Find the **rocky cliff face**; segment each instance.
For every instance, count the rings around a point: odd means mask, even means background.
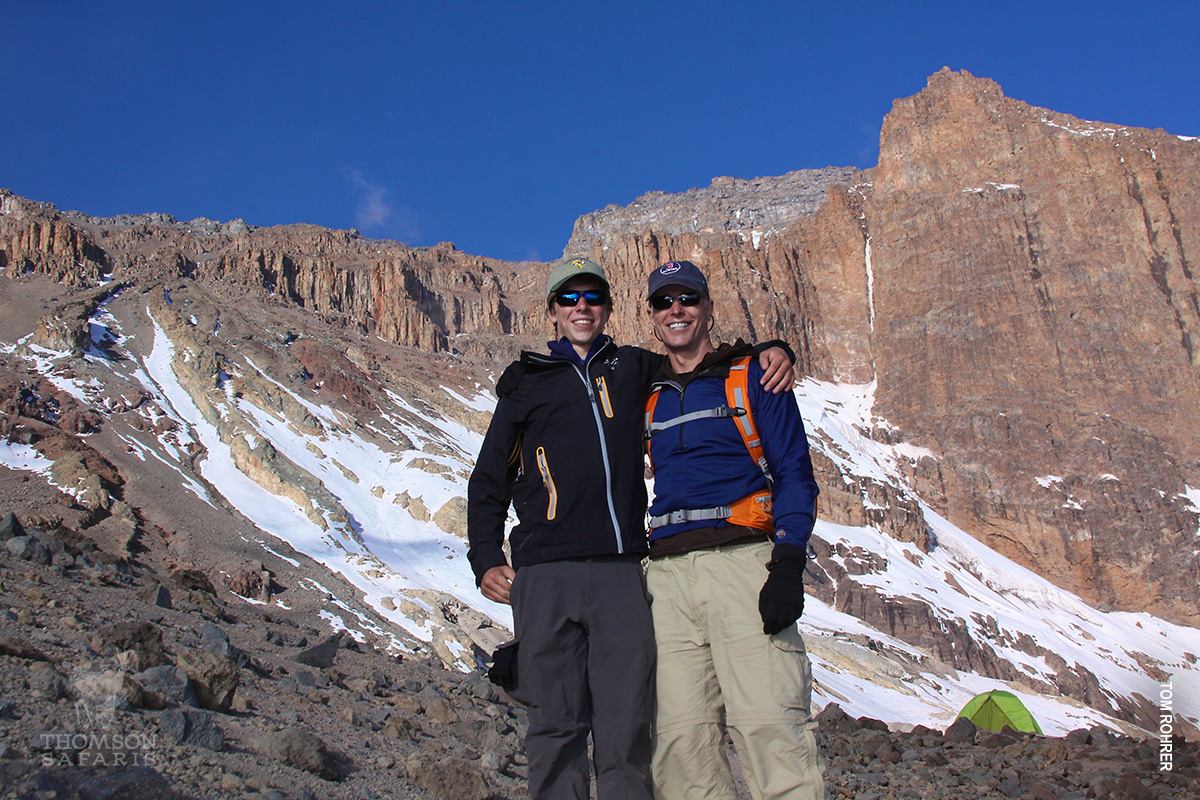
[[[59,211],[50,204],[30,201],[0,189],[0,271],[9,276],[44,275],[68,286],[88,286],[113,277],[127,276],[140,283],[186,279],[240,287],[258,296],[316,313],[328,321],[399,344],[432,352],[444,352],[464,347],[486,356],[503,335],[525,334],[530,325],[522,293],[533,284],[517,265],[461,253],[450,243],[428,248],[411,248],[398,242],[363,239],[356,231],[335,231],[307,224],[253,229],[238,220],[224,225],[201,219],[181,223],[163,214],[99,218]]]
[[[583,255],[606,265],[620,312],[611,327],[618,339],[653,342],[644,309],[646,275],[659,264],[672,259],[690,259],[705,268],[717,309],[714,335],[727,341],[739,337],[761,340],[778,337],[792,341],[805,373],[827,378],[871,379],[862,360],[867,344],[862,338],[868,316],[864,262],[865,235],[861,205],[866,174],[854,168],[830,168],[792,172],[782,177],[750,180],[715,178],[711,186],[677,195],[647,194],[625,209],[611,207],[579,218],[565,255]],[[830,313],[847,324],[825,324]]]
[[[581,217],[564,252],[598,259],[611,275],[617,309],[610,331],[621,341],[654,346],[644,314],[644,275],[666,259],[691,259],[707,269],[717,308],[716,337],[785,338],[794,345],[802,372],[821,379],[874,386],[876,425],[856,433],[886,444],[917,444],[898,483],[851,473],[834,457],[818,456],[822,519],[849,525],[870,525],[925,552],[936,547],[916,496],[991,546],[1097,604],[1200,623],[1200,563],[1197,518],[1200,442],[1191,419],[1200,403],[1196,348],[1200,303],[1190,255],[1200,247],[1200,144],[1163,133],[1090,123],[1008,99],[993,82],[943,70],[918,95],[898,101],[882,127],[880,164],[872,169],[828,168],[752,180],[725,178],[677,196],[655,193]],[[150,215],[97,219],[0,192],[0,269],[14,281],[43,275],[76,292],[39,320],[34,342],[62,350],[89,347],[88,318],[110,289],[81,290],[107,280],[153,294],[150,305],[174,342],[188,343],[197,360],[177,364],[180,380],[196,398],[209,394],[226,358],[240,366],[228,385],[306,432],[317,423],[236,355],[214,344],[215,330],[258,364],[364,420],[377,413],[385,382],[441,380],[440,367],[412,376],[376,353],[370,339],[432,353],[452,353],[485,370],[498,370],[521,347],[538,346],[548,331],[541,294],[548,265],[510,263],[461,253],[448,243],[424,249],[306,225],[270,228]],[[216,423],[244,472],[325,519],[338,519],[338,503],[246,431],[234,413]],[[910,642],[927,635],[922,608],[889,604],[832,570],[829,601]],[[395,499],[415,517],[433,515],[405,492]],[[448,501],[438,513],[448,520],[458,507]],[[319,323],[322,336],[298,336]]]
[[[781,336],[796,344],[805,370],[817,377],[877,384],[876,413],[898,428],[873,432],[887,441],[909,440],[937,454],[911,464],[913,484],[935,507],[1000,551],[1099,604],[1155,611],[1177,620],[1200,621],[1200,568],[1195,491],[1200,482],[1194,412],[1200,403],[1196,348],[1200,290],[1189,255],[1200,249],[1200,202],[1193,188],[1200,173],[1200,143],[1168,134],[1084,121],[1006,98],[995,82],[943,69],[917,96],[896,101],[882,128],[880,165],[866,172],[823,170],[740,184],[719,178],[710,189],[667,198],[657,194],[581,218],[566,252],[586,254],[615,269],[621,284],[637,287],[620,300],[638,305],[643,276],[660,261],[688,257],[710,271],[721,335]],[[763,202],[767,187],[795,194],[799,185],[828,188],[823,202],[813,205]],[[739,202],[784,210],[783,214],[741,213]],[[645,339],[645,324],[620,330],[630,338]],[[711,198],[725,192],[737,194],[717,205]],[[688,208],[696,208],[691,226],[682,221]]]
[[[1146,609],[1197,623],[1200,594],[1196,508],[1183,494],[1200,483],[1195,411],[1200,405],[1196,343],[1200,312],[1193,254],[1200,252],[1200,143],[1164,133],[1086,122],[1010,99],[992,82],[943,70],[920,95],[896,101],[881,132],[881,155],[866,206],[871,244],[874,330],[871,339],[878,380],[877,413],[900,425],[904,435],[943,454],[928,496],[941,496],[946,513],[1016,560],[1035,567],[1097,602]]]

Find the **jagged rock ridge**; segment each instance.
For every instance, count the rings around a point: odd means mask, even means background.
[[[1104,249],[1093,257],[1106,268],[1099,276],[1057,262],[1064,198],[1075,192],[1046,157],[980,159],[978,149],[996,146],[998,119],[1028,134],[1020,153],[1082,148],[1080,159],[1101,158],[1086,148],[1126,140],[1083,135],[1084,123],[1006,99],[991,82],[943,71],[918,98],[899,101],[884,126],[879,168],[793,172],[781,179],[725,180],[681,196],[650,194],[627,212],[610,207],[579,226],[566,251],[594,256],[608,267],[619,303],[613,331],[621,340],[647,341],[640,299],[645,272],[668,258],[690,258],[707,267],[718,307],[718,336],[784,337],[795,344],[803,371],[818,378],[876,384],[877,424],[858,433],[885,444],[909,442],[925,449],[897,466],[904,479],[855,474],[836,458],[835,442],[818,454],[823,518],[850,525],[870,524],[924,551],[932,545],[917,496],[1003,551],[1097,602],[1195,622],[1196,558],[1186,556],[1197,517],[1182,494],[1198,482],[1171,399],[1187,395],[1187,374],[1167,386],[1165,361],[1148,387],[1134,380],[1097,387],[1094,354],[1054,373],[1045,350],[1074,346],[1047,335],[1034,344],[1016,323],[1034,314],[1068,328],[1073,314],[1107,308],[1108,294],[1088,295],[1137,267]],[[544,328],[540,265],[518,265],[462,254],[449,245],[418,249],[307,225],[255,230],[241,223],[177,222],[161,215],[96,219],[7,195],[0,197],[0,263],[10,277],[31,284],[42,275],[70,289],[113,278],[128,286],[120,303],[145,308],[180,352],[172,368],[242,472],[301,506],[314,524],[338,531],[352,549],[360,528],[327,483],[258,436],[232,396],[319,437],[331,431],[288,392],[312,392],[353,419],[372,420],[416,357],[396,369],[362,334],[405,347],[464,355],[454,368],[427,365],[405,391],[433,404],[419,382],[437,385],[468,363],[494,370],[519,346],[535,344]],[[893,600],[858,582],[833,544],[816,560],[831,578],[829,601],[910,644],[929,645],[930,606]],[[1184,302],[1167,320],[1189,336],[1187,249],[1196,231],[1185,191],[1168,212],[1181,259],[1168,253],[1148,269],[1172,291],[1151,296]],[[110,285],[47,307],[37,340],[52,348],[85,348],[96,306],[120,287]],[[999,301],[993,288],[1016,275],[1034,280],[1028,261],[1036,259],[1041,290],[1054,298],[1058,279],[1083,288],[1066,313]],[[968,625],[941,627],[948,649],[932,648],[946,663],[1008,679],[1015,674],[973,641]],[[1169,187],[1190,169],[1197,143],[1131,130],[1122,137],[1156,136],[1152,150],[1167,172],[1155,180]],[[435,518],[454,529],[455,502],[431,509],[403,488],[377,487],[415,518]],[[1088,676],[1064,662],[1056,689],[1099,703],[1112,703]],[[1133,578],[1128,555],[1112,552],[1132,540],[1154,583]],[[1019,228],[1009,217],[1047,194],[1060,198]],[[988,224],[1017,232],[1009,249],[977,239]],[[386,435],[438,452],[436,446],[394,423]],[[1146,721],[1154,709],[1134,703],[1120,709],[1125,718]],[[1030,170],[1023,184],[1007,183],[1006,163]],[[1080,394],[1110,412],[1074,413]],[[1163,225],[1153,202],[1141,213],[1123,216]],[[184,444],[191,460],[203,460],[204,444]],[[431,456],[423,465],[434,471],[455,469]],[[1156,404],[1137,393],[1161,392],[1171,390]],[[384,571],[364,554],[363,572]],[[1144,461],[1143,483],[1127,478]],[[1009,204],[1019,185],[1026,198]]]
[[[810,375],[877,385],[875,413],[895,428],[875,431],[887,441],[909,440],[937,456],[912,463],[912,486],[939,510],[1014,559],[1107,607],[1151,611],[1195,625],[1200,618],[1200,551],[1197,528],[1200,440],[1191,419],[1200,402],[1195,329],[1200,322],[1200,289],[1189,254],[1200,251],[1200,200],[1193,188],[1200,173],[1200,141],[1158,132],[1087,122],[1006,98],[994,82],[943,69],[917,96],[898,100],[882,125],[879,166],[832,187],[823,206],[749,242],[706,221],[668,233],[642,228],[643,209],[605,210],[603,231],[580,225],[567,249],[617,265],[623,286],[669,258],[691,258],[713,273],[719,332],[726,335],[782,336],[797,344]]]

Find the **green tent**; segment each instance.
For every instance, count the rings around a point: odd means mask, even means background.
[[[958,717],[965,717],[979,727],[999,732],[1006,726],[1014,730],[1042,734],[1041,727],[1017,696],[1009,692],[1000,690],[993,690],[978,695],[967,703],[959,713]]]

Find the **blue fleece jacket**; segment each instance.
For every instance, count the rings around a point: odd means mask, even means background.
[[[649,510],[652,517],[678,510],[706,508],[729,504],[767,488],[766,478],[751,456],[731,418],[701,418],[657,432],[651,439],[650,452],[654,468],[654,501]],[[759,386],[762,371],[756,358],[750,359],[748,381],[749,402],[773,479],[774,543],[807,545],[815,520],[815,502],[819,491],[814,479],[807,438],[794,394],[773,395]],[[653,420],[662,422],[687,413],[726,405],[725,383],[730,361],[738,354],[731,352],[728,357],[700,369],[687,383],[661,373],[655,385],[660,388]],[[665,525],[652,531],[651,541],[691,529],[715,525],[710,519]]]

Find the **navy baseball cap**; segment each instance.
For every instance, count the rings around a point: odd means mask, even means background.
[[[709,296],[708,284],[704,275],[696,265],[689,261],[671,261],[654,270],[648,277],[648,298],[653,296],[662,287],[670,285],[678,285],[702,293],[705,297]]]

